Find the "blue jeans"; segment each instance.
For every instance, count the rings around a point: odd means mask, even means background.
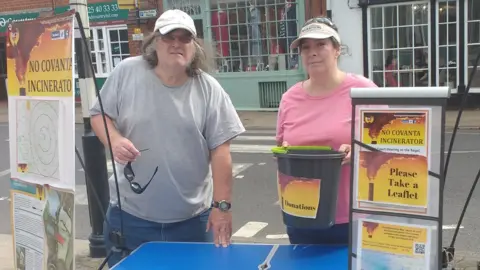
[[[320,230],[302,229],[290,227],[287,226],[287,232],[291,244],[312,244],[335,245],[347,245],[349,241],[349,223],[345,223],[343,224],[336,224],[332,227],[328,229]]]
[[[213,236],[212,231],[206,232],[206,228],[209,216],[211,210],[209,209],[194,217],[184,221],[173,223],[158,223],[145,220],[139,218],[122,211],[123,223],[123,235],[125,240],[125,244],[129,252],[134,250],[143,243],[154,241],[173,242],[213,242]],[[107,254],[112,251],[113,244],[110,239],[109,235],[112,230],[120,231],[120,211],[118,207],[109,206],[106,214],[108,222],[104,222],[104,239],[107,251]],[[110,268],[122,260],[122,255],[120,251],[114,249],[113,253],[108,260],[108,265]]]

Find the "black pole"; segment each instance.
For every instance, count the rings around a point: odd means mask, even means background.
[[[104,146],[99,139],[93,132],[88,114],[89,107],[85,108],[91,104],[91,100],[96,96],[89,96],[90,93],[95,93],[94,88],[95,86],[91,69],[88,65],[88,54],[90,51],[89,42],[85,45],[81,38],[75,38],[75,45],[77,57],[78,74],[81,96],[82,99],[86,99],[86,102],[82,102],[83,106],[84,133],[82,137],[83,148],[83,152],[85,163],[85,181],[92,181],[86,185],[90,222],[92,231],[89,237],[90,258],[102,258],[106,256],[106,249],[103,234],[104,213],[107,211],[109,200],[108,173],[106,160],[106,155]],[[101,201],[100,203],[96,198],[93,189],[94,187]],[[89,29],[84,30],[89,31]]]

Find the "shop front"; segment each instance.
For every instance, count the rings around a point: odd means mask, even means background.
[[[289,87],[305,77],[296,51],[291,51],[288,45],[296,38],[298,30],[305,20],[305,1],[296,0],[230,0],[226,1],[216,0],[164,0],[163,4],[164,10],[174,8],[182,9],[193,17],[200,37],[203,41],[205,46],[211,46],[214,56],[214,75],[230,96],[235,107],[239,110],[276,110],[281,96]]]
[[[476,56],[480,51],[480,0],[445,0],[411,1],[359,0],[356,6],[353,0],[348,8],[332,0],[332,14],[335,22],[355,18],[357,23],[350,22],[351,27],[339,30],[343,36],[357,35],[361,33],[363,44],[363,52],[354,56],[355,61],[363,63],[353,71],[361,72],[370,78],[378,85],[383,87],[412,86],[448,86],[452,89],[452,93],[463,93],[470,78]],[[480,94],[480,71],[477,67],[477,71],[472,80],[470,93]]]
[[[119,10],[116,0],[115,1],[103,2],[88,4],[88,11],[90,27],[90,34],[91,38],[90,43],[92,61],[98,86],[101,87],[112,70],[120,61],[130,56],[127,25],[128,15],[128,10]],[[80,90],[77,78],[75,83],[76,99],[80,103]],[[69,6],[55,8],[55,14],[66,12],[69,8]],[[75,60],[75,71],[77,69]],[[74,75],[78,78],[78,74]]]

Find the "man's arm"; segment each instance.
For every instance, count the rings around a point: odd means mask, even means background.
[[[232,187],[233,183],[232,178],[232,160],[230,150],[230,143],[229,141],[221,145],[211,151],[211,161],[213,181],[213,200],[217,202],[224,200],[231,203],[232,197]]]
[[[95,115],[91,117],[91,124],[92,128],[96,135],[99,139],[104,145],[105,147],[109,147],[107,139],[107,134],[105,128],[104,121],[101,114],[97,115]],[[106,122],[111,142],[120,137],[121,137],[112,120],[106,115],[105,116]]]

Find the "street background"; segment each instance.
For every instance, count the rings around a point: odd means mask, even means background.
[[[238,112],[247,129],[247,132],[235,140],[232,145],[234,184],[233,193],[234,232],[233,241],[238,242],[251,242],[288,243],[278,204],[276,184],[276,165],[269,150],[275,145],[276,112]],[[444,231],[443,244],[449,245],[461,211],[478,169],[480,157],[480,111],[466,111],[461,124],[461,128],[458,132],[450,164],[444,197]],[[77,159],[76,170],[76,229],[77,269],[97,269],[102,259],[88,259],[88,237],[91,231],[89,217],[84,173]],[[480,251],[478,247],[480,242],[480,217],[477,210],[480,206],[480,192],[478,188],[472,199],[464,220],[455,246],[458,254],[456,258],[464,261],[459,263],[456,269],[473,269],[476,260],[480,260]],[[0,213],[5,213],[10,213],[9,182],[9,147],[8,120],[6,106],[0,106],[0,165]],[[10,219],[4,214],[4,218],[0,220],[0,261],[8,264],[12,257],[11,226]],[[445,143],[448,148],[457,111],[450,111],[447,115],[447,131]],[[81,137],[83,133],[83,128],[80,110],[77,111],[76,146],[82,153]],[[5,267],[1,269],[12,269],[11,265]]]

